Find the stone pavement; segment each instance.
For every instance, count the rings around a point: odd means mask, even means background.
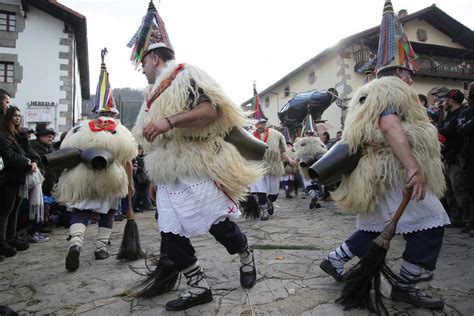
[[[37,314],[72,315],[270,315],[368,315],[367,311],[357,310],[345,312],[335,301],[343,287],[319,269],[319,262],[352,232],[355,226],[355,217],[338,210],[333,203],[324,204],[322,209],[308,210],[309,199],[298,199],[286,200],[282,193],[275,204],[276,213],[267,222],[242,220],[237,221],[254,248],[258,272],[258,283],[248,291],[241,288],[239,282],[239,261],[237,256],[231,256],[209,235],[194,238],[193,243],[214,294],[214,302],[182,312],[167,312],[164,308],[166,301],[176,298],[185,283],[182,279],[179,289],[163,296],[145,300],[138,300],[129,296],[130,288],[140,277],[129,269],[128,263],[119,262],[113,256],[103,261],[95,261],[93,255],[96,224],[89,227],[81,255],[81,266],[75,273],[65,271],[64,258],[67,252],[67,230],[61,228],[55,229],[48,244],[32,244],[30,249],[0,263],[0,305],[6,305],[23,315]],[[434,296],[443,298],[446,303],[444,310],[434,312],[387,299],[385,301],[391,315],[474,315],[474,266],[471,262],[474,258],[474,239],[456,229],[447,229],[445,239],[434,280],[420,285]],[[155,228],[154,212],[136,214],[143,249],[156,253],[159,249],[159,240]],[[389,253],[389,262],[397,272],[404,239],[397,237],[392,241]],[[118,251],[125,222],[116,222],[113,230],[111,251],[115,255]],[[131,264],[136,267],[144,267],[144,259]],[[386,282],[383,287],[383,293],[388,296],[390,290]]]

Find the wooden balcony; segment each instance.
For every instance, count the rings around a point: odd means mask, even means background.
[[[452,59],[420,56],[416,61],[420,67],[416,74],[416,75],[425,76],[439,77],[443,78],[458,79],[468,81],[474,81],[474,61],[464,61],[457,59]]]
[[[426,76],[449,79],[455,79],[467,81],[474,81],[474,61],[470,60],[464,60],[452,58],[440,57],[420,56],[415,62],[421,67],[416,73],[417,76]],[[355,62],[354,71],[357,71],[361,67],[366,64],[370,57],[370,49],[362,49],[354,52],[354,60]]]

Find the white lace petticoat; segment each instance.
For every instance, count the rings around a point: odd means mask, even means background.
[[[281,176],[271,175],[265,175],[258,180],[250,186],[250,189],[251,193],[266,193],[269,195],[275,195],[279,193],[280,177]]]
[[[232,200],[211,178],[208,177],[196,179],[177,179],[174,183],[158,184],[157,193],[158,227],[161,232],[169,232],[190,238],[199,234],[207,233],[212,225],[228,218],[233,219],[240,217],[240,211],[237,203]]]
[[[397,234],[409,233],[446,225],[450,223],[449,218],[440,201],[432,192],[427,190],[424,200],[418,202],[411,200],[407,206],[398,223],[396,231]],[[392,189],[388,190],[373,213],[369,214],[359,214],[357,217],[357,229],[365,231],[379,232],[383,230],[385,226],[389,223],[397,210],[403,198],[403,189]]]
[[[67,203],[66,206],[70,209],[75,208],[81,210],[91,210],[95,212],[103,214],[107,214],[111,208],[117,210],[120,202],[120,198],[114,197],[108,197],[102,200],[89,200],[81,201],[74,203]]]

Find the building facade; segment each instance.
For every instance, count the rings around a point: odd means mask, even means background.
[[[80,116],[83,99],[90,98],[87,41],[87,30],[85,17],[55,1],[39,0],[0,0],[0,87],[10,93],[12,97],[12,104],[18,106],[21,110],[25,127],[34,127],[39,122],[48,122],[55,130],[60,132],[69,130]]]
[[[348,103],[353,92],[365,82],[365,74],[357,71],[372,57],[378,52],[379,26],[372,28],[344,39],[334,46],[325,50],[267,88],[259,92],[262,108],[270,123],[279,127],[278,111],[297,93],[320,89],[336,88],[342,101],[333,103],[323,114],[321,118],[313,118],[327,121],[333,127],[329,129],[330,136],[334,137],[337,130],[342,130]],[[414,82],[413,87],[418,93],[428,95],[433,87],[445,86],[451,88],[466,89],[468,83],[474,81],[474,32],[451,17],[434,5],[409,15],[403,10],[398,13],[406,34],[419,58],[415,61],[421,66],[413,78]],[[245,110],[251,110],[251,98],[241,105]]]

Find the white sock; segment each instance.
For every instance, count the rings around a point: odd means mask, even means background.
[[[187,281],[188,286],[186,290],[181,293],[181,297],[185,298],[189,298],[193,295],[199,295],[203,293],[210,288],[206,280],[206,277],[203,272],[201,268],[196,261],[195,263],[189,266],[182,270],[183,273]]]
[[[422,267],[419,266],[415,264],[413,264],[402,259],[402,263],[399,274],[402,279],[403,280],[407,282],[405,283],[399,283],[397,284],[401,287],[413,287],[415,283],[411,283],[414,279],[420,276],[422,272]]]
[[[253,266],[249,264],[252,262],[253,257],[251,252],[248,248],[244,251],[239,253],[240,261],[242,265],[242,271],[245,272],[249,272],[253,271]]]
[[[98,230],[97,238],[96,243],[96,247],[95,251],[99,251],[103,250],[105,251],[107,250],[107,246],[109,242],[110,236],[112,229],[105,227],[99,227]]]
[[[70,226],[69,230],[70,238],[69,243],[69,247],[71,247],[74,245],[81,247],[84,239],[85,232],[87,227],[84,224],[80,223],[75,223]]]
[[[348,247],[344,242],[343,244],[333,251],[328,255],[328,259],[331,263],[336,269],[339,274],[342,275],[345,273],[344,266],[344,264],[353,258],[354,256],[351,252]]]

